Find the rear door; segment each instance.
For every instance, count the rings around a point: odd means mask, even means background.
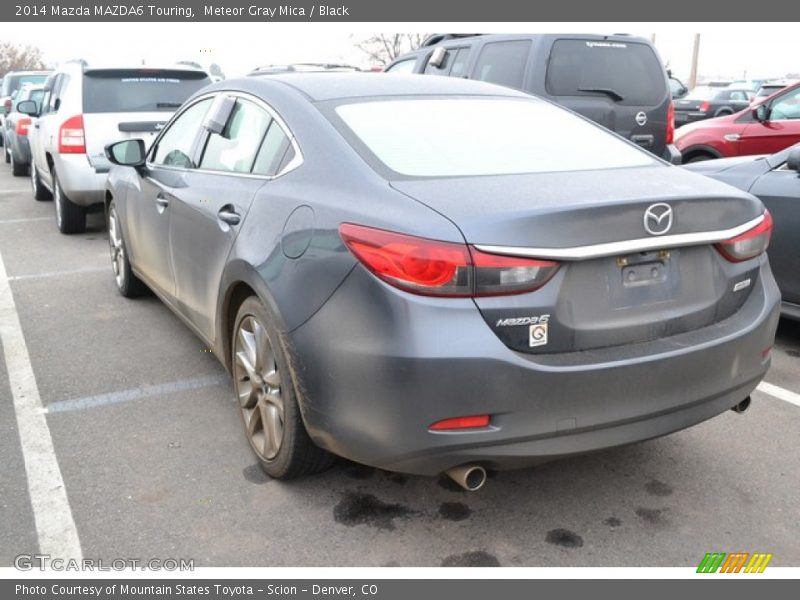
[[[668,106],[671,99],[667,86],[666,73],[658,57],[649,45],[633,41],[578,39],[554,39],[547,62],[544,87],[547,94],[557,102],[617,133],[659,156],[665,151]]]
[[[90,163],[100,171],[107,169],[109,165],[104,155],[104,147],[111,142],[131,138],[142,138],[149,146],[172,115],[191,94],[210,83],[207,74],[201,71],[178,69],[142,69],[97,69],[85,70],[83,78],[83,114],[87,155]]]
[[[229,253],[256,192],[274,176],[290,144],[288,137],[269,109],[254,99],[230,95],[235,101],[226,119],[219,121],[225,125],[219,132],[210,131],[206,133],[198,169],[188,174],[181,187],[172,189],[175,199],[171,207],[170,248],[175,276],[177,298],[181,309],[206,339],[214,339],[214,321],[220,280]]]
[[[59,127],[63,116],[60,111],[61,105],[61,96],[69,84],[69,76],[64,73],[59,73],[49,77],[45,83],[45,91],[39,117],[33,122],[29,136],[32,154],[32,160],[35,164],[40,179],[47,187],[52,188],[51,174],[48,167],[47,154],[55,152],[58,143],[57,136]]]
[[[800,86],[771,100],[768,105],[769,111],[769,120],[763,123],[754,120],[746,126],[739,140],[740,154],[744,155],[759,154],[769,154],[778,152],[791,145],[800,141]]]
[[[760,177],[749,191],[759,197],[773,216],[774,224],[774,231],[768,252],[771,267],[785,301],[800,304],[800,229],[800,179],[797,172],[787,169],[785,163]]]

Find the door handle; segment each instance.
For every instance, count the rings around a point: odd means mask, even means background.
[[[241,221],[241,216],[235,211],[235,207],[229,204],[224,206],[219,210],[218,214],[218,218],[225,223],[229,225],[238,225]]]
[[[651,147],[654,143],[654,135],[641,134],[639,135],[633,135],[630,140],[643,147]]]
[[[40,124],[38,122],[34,124],[34,128],[38,129],[40,128]]]
[[[156,197],[155,201],[158,212],[161,213],[169,206],[169,201],[167,197],[163,193],[159,193]]]

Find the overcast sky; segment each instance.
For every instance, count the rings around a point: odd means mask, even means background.
[[[13,23],[4,23],[0,29],[0,40],[36,45],[42,50],[48,63],[55,64],[73,58],[83,58],[92,63],[172,63],[178,60],[194,60],[204,64],[218,62],[229,77],[243,74],[259,64],[334,61],[369,66],[363,53],[354,48],[354,40],[363,38],[374,32],[474,31],[476,24],[406,24],[256,23]],[[800,40],[795,23],[754,24],[547,23],[511,24],[485,24],[483,29],[493,32],[520,32],[569,31],[602,33],[625,32],[650,37],[655,34],[655,41],[664,62],[669,64],[678,77],[688,77],[694,32],[701,33],[699,73],[708,77],[774,77],[800,71]]]

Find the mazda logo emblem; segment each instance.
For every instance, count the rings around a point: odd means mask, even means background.
[[[636,114],[635,118],[635,122],[640,126],[644,126],[647,122],[648,119],[646,114],[644,111],[640,111]]]
[[[643,221],[645,230],[650,234],[656,236],[665,234],[671,229],[673,222],[673,211],[672,207],[665,203],[655,203],[647,208],[645,212]]]

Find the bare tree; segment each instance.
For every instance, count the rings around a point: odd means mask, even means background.
[[[4,76],[7,72],[18,70],[35,70],[44,69],[45,65],[42,59],[42,53],[40,49],[32,46],[28,46],[16,45],[9,42],[0,42],[0,77]]]
[[[354,44],[357,48],[366,54],[371,62],[381,65],[386,65],[402,54],[417,49],[428,36],[428,34],[407,33],[395,34],[376,33],[362,40],[355,41]]]

